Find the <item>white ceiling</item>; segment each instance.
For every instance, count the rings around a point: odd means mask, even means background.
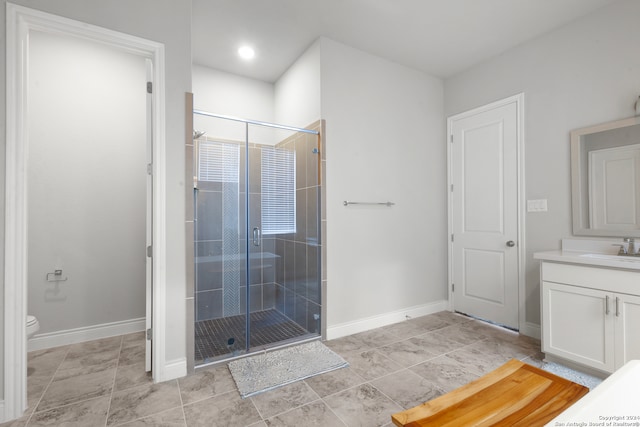
[[[239,75],[274,83],[286,70],[318,37],[323,36],[370,53],[442,78],[451,76],[526,41],[536,37],[614,1],[610,0],[193,0],[193,23],[192,38],[194,63]],[[238,58],[236,49],[244,43],[254,46],[257,55],[250,64]]]

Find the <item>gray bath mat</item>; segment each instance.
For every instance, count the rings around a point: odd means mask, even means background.
[[[578,371],[554,362],[543,362],[541,368],[549,372],[584,386],[591,390],[601,383],[603,379]]]
[[[319,341],[314,341],[304,344],[259,354],[230,362],[228,366],[242,396],[244,398],[310,377],[348,366],[346,361]]]

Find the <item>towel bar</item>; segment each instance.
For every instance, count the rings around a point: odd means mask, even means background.
[[[343,206],[354,205],[382,205],[390,207],[391,206],[395,205],[395,203],[389,201],[385,202],[360,202],[346,201],[347,200],[343,201]]]

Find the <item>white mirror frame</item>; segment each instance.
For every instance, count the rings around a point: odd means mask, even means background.
[[[584,190],[581,176],[589,171],[584,171],[581,161],[581,146],[582,137],[590,134],[602,132],[636,125],[640,125],[640,116],[637,116],[621,120],[609,122],[593,126],[576,129],[571,132],[571,171],[572,193],[572,204],[573,234],[579,236],[620,237],[640,237],[640,230],[603,230],[591,229],[588,223],[585,223],[584,216],[581,211],[584,204],[583,196]]]

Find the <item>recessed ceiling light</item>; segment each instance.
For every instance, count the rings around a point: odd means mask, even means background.
[[[248,46],[243,46],[238,49],[238,53],[241,58],[248,60],[253,59],[255,55],[255,53],[254,49]]]

